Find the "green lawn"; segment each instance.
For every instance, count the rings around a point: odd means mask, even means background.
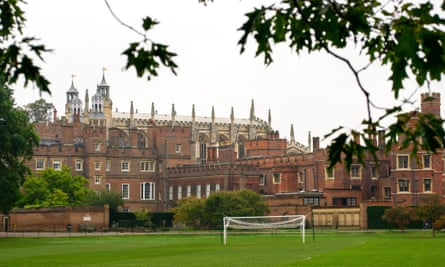
[[[378,233],[317,233],[314,242],[309,232],[303,245],[300,236],[293,234],[267,234],[229,235],[227,246],[222,245],[220,234],[200,235],[152,235],[53,237],[26,238],[18,237],[0,238],[0,266],[163,266],[386,266],[437,266],[441,262],[445,262],[445,234],[440,233],[433,239],[430,232],[412,232],[408,233],[388,232]]]

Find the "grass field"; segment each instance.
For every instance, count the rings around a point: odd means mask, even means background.
[[[314,241],[311,233],[306,236],[306,243],[302,244],[300,236],[295,234],[267,234],[229,235],[227,246],[222,245],[220,234],[197,234],[135,235],[59,237],[0,237],[0,266],[163,266],[319,266],[423,266],[440,266],[440,262],[445,262],[445,233],[440,233],[433,239],[430,232],[419,231],[406,233],[393,232],[363,233],[317,233]]]

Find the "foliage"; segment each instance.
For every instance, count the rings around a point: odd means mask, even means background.
[[[34,63],[33,58],[37,58],[43,62],[43,53],[51,52],[42,44],[38,43],[38,39],[34,37],[22,36],[24,26],[26,20],[23,11],[20,6],[26,2],[22,0],[5,0],[0,2],[0,75],[6,84],[13,84],[20,80],[24,80],[25,87],[30,82],[34,83],[41,92],[46,92],[50,93],[49,86],[49,82],[43,75],[40,68]]]
[[[440,195],[431,195],[431,196],[420,198],[420,204],[418,208],[418,216],[424,221],[429,223],[432,227],[432,234],[434,238],[436,230],[440,230],[442,226],[442,218],[445,214],[445,204],[441,203]]]
[[[240,29],[242,33],[239,44],[243,53],[251,35],[257,44],[256,55],[263,55],[265,65],[273,63],[273,44],[285,43],[297,53],[306,52],[310,53],[323,51],[344,63],[354,76],[358,86],[366,98],[368,114],[368,118],[362,121],[363,129],[359,131],[355,130],[351,133],[344,132],[344,127],[338,127],[325,137],[335,137],[328,148],[331,167],[343,160],[348,169],[354,160],[363,163],[367,152],[377,161],[378,148],[372,138],[376,136],[379,130],[387,128],[387,150],[398,144],[397,137],[402,134],[406,137],[402,146],[413,145],[413,155],[421,148],[434,152],[444,147],[445,133],[442,126],[443,121],[430,115],[419,115],[419,121],[413,130],[408,127],[409,115],[401,115],[401,106],[389,107],[383,116],[375,120],[372,116],[370,94],[361,82],[360,73],[373,63],[389,65],[391,73],[389,79],[392,83],[392,92],[397,100],[406,80],[414,78],[419,86],[434,80],[440,81],[445,70],[445,20],[434,11],[434,6],[430,0],[417,5],[417,1],[394,1],[382,2],[375,0],[367,1],[297,0],[284,0],[268,6],[262,6],[246,14],[247,19]],[[366,56],[369,64],[362,68],[354,67],[352,62],[337,52],[353,46],[360,50],[360,54]],[[382,125],[385,118],[394,115],[398,119],[388,127]],[[364,141],[364,145],[356,143],[358,136]],[[445,10],[445,3],[440,8]]]
[[[190,197],[179,200],[177,203],[176,207],[171,210],[175,213],[174,217],[174,221],[178,223],[183,223],[188,226],[198,230],[201,225],[201,220],[204,216],[205,200],[203,199],[199,199],[195,197]]]
[[[383,220],[387,222],[392,224],[396,224],[402,232],[404,231],[407,225],[411,222],[416,220],[417,218],[417,214],[415,209],[411,207],[407,206],[395,206],[393,207],[385,210],[384,214],[382,217]]]
[[[40,122],[47,121],[50,119],[48,115],[54,108],[54,104],[46,102],[43,98],[42,98],[32,103],[28,103],[24,108],[27,112],[30,118],[31,122]]]
[[[27,115],[24,111],[14,108],[14,102],[12,98],[12,91],[0,80],[0,211],[7,215],[14,204],[19,198],[19,187],[23,182],[26,175],[29,171],[25,161],[30,159],[33,153],[33,146],[38,144],[38,137],[35,132],[33,126],[29,122]]]
[[[135,68],[137,76],[142,78],[146,73],[148,74],[147,79],[150,80],[152,76],[158,76],[158,70],[161,65],[168,67],[173,74],[176,74],[177,66],[173,59],[176,55],[176,53],[169,51],[167,45],[155,42],[147,37],[147,32],[159,23],[155,20],[148,16],[143,19],[142,24],[143,32],[137,30],[121,21],[115,14],[112,9],[107,0],[105,0],[106,5],[113,16],[121,25],[128,28],[144,38],[139,42],[132,42],[126,50],[121,53],[127,57],[126,69],[133,67]]]
[[[18,204],[26,208],[33,208],[59,206],[69,206],[84,205],[89,194],[93,191],[87,188],[88,180],[82,176],[78,175],[72,175],[70,168],[65,166],[59,171],[52,169],[47,169],[35,176],[31,176],[27,177],[23,185],[23,190],[22,197]]]
[[[224,191],[212,193],[205,201],[204,214],[203,220],[205,225],[212,228],[217,228],[221,226],[223,217],[226,216],[262,216],[269,213],[269,209],[266,202],[263,199],[261,195],[249,190],[242,190],[240,191],[232,191],[228,192]]]
[[[123,201],[122,196],[121,194],[117,192],[107,191],[102,191],[98,193],[93,191],[90,191],[86,196],[84,201],[85,205],[98,206],[109,205],[111,214],[112,213],[116,213],[118,209],[118,207],[123,205]]]
[[[137,211],[133,213],[135,214],[137,220],[144,221],[148,221],[150,220],[150,216],[151,214],[147,211],[149,210],[145,209],[142,208]]]

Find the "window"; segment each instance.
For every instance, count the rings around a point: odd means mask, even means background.
[[[399,155],[397,158],[397,167],[400,169],[408,169],[409,163],[409,159],[408,155]]]
[[[36,170],[43,170],[45,167],[45,160],[43,159],[36,159]]]
[[[129,199],[130,197],[130,185],[128,184],[122,184],[122,198],[125,199]]]
[[[111,184],[109,183],[107,183],[105,189],[106,192],[111,192]]]
[[[265,185],[266,183],[266,176],[265,174],[261,174],[259,177],[259,185]]]
[[[333,205],[336,206],[357,206],[357,199],[355,198],[335,198],[334,196],[333,201]]]
[[[334,179],[334,168],[330,168],[326,167],[325,170],[325,174],[327,179]]]
[[[61,160],[53,160],[53,169],[56,170],[61,170],[62,168]]]
[[[101,143],[96,143],[94,144],[95,148],[95,151],[98,152],[101,150]]]
[[[356,164],[357,165],[352,165],[351,168],[351,178],[353,178],[357,179],[361,178],[361,166]]]
[[[141,185],[140,192],[140,196],[141,200],[155,200],[155,183],[149,182],[143,182],[139,185]]]
[[[279,173],[274,173],[273,176],[273,183],[276,184],[280,184],[281,182],[281,174]]]
[[[219,192],[220,190],[220,184],[216,184],[215,187],[215,192]]]
[[[177,198],[178,200],[182,199],[182,186],[178,186],[177,189]]]
[[[189,197],[191,196],[191,185],[187,185],[186,189],[187,191],[186,192],[186,196]]]
[[[140,171],[143,172],[154,172],[154,163],[151,161],[140,161]]]
[[[181,153],[182,147],[182,145],[176,144],[175,147],[175,153]]]
[[[169,200],[173,200],[173,186],[169,186]]]
[[[100,171],[101,169],[101,162],[97,161],[94,162],[94,167],[96,171]]]
[[[138,137],[138,148],[145,148],[145,136],[143,134],[139,134]]]
[[[390,199],[391,197],[391,187],[384,187],[384,198],[386,199]]]
[[[319,206],[319,198],[317,197],[304,197],[303,201],[304,205],[306,205]]]
[[[95,184],[100,184],[101,182],[102,176],[94,176]]]
[[[83,169],[83,161],[81,160],[76,160],[75,163],[75,171],[82,171]]]
[[[106,170],[107,172],[111,170],[111,162],[112,161],[108,160],[106,162]]]
[[[432,192],[432,179],[424,179],[423,182],[423,191],[426,192]]]
[[[211,192],[211,188],[210,184],[207,184],[206,187],[206,198],[208,198],[209,197]]]
[[[430,154],[427,154],[423,155],[423,168],[429,169],[430,167],[431,169],[431,156]]]
[[[399,192],[409,192],[409,180],[405,179],[399,179],[398,182],[398,186]]]
[[[197,185],[196,188],[196,196],[199,200],[201,197],[201,185]]]
[[[130,168],[129,163],[128,161],[121,161],[121,172],[129,172],[129,166]]]
[[[371,178],[373,179],[377,179],[378,178],[377,167],[378,166],[371,166],[370,169]]]

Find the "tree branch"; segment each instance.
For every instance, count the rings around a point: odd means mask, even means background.
[[[113,11],[107,0],[104,0],[105,3],[112,16],[123,26],[140,35],[144,38],[144,41],[148,40],[145,34],[137,30],[131,26],[125,23],[117,17],[117,16]]]

